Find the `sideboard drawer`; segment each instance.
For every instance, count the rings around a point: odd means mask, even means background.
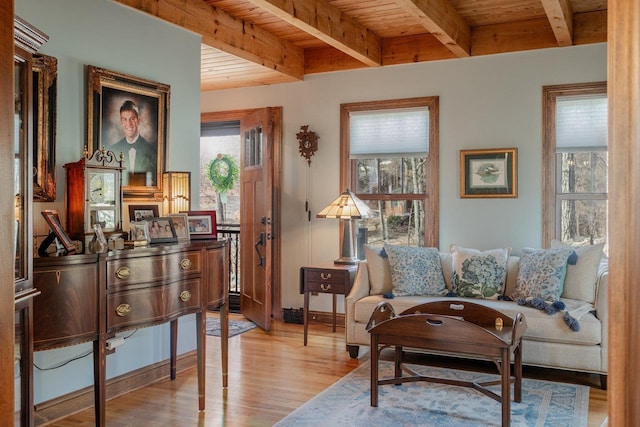
[[[110,293],[125,288],[134,288],[138,285],[148,286],[155,283],[171,281],[191,275],[199,275],[202,271],[202,251],[190,251],[186,252],[157,255],[145,257],[134,257],[111,260],[107,262],[107,287]]]
[[[165,285],[108,294],[107,299],[107,330],[109,334],[115,330],[137,326],[149,325],[157,322],[164,321],[192,312],[198,311],[201,306],[201,285],[200,278],[184,280]]]

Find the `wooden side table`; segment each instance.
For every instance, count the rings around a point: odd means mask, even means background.
[[[324,293],[333,295],[333,332],[336,332],[336,300],[338,294],[344,295],[348,295],[354,282],[355,275],[357,270],[357,265],[353,265],[335,264],[333,262],[300,267],[300,292],[304,294],[304,345],[307,346],[308,325],[309,297],[310,293]]]

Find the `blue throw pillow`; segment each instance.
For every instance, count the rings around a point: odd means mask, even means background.
[[[570,257],[575,255],[575,251],[571,248],[535,249],[525,248],[522,252],[519,263],[519,270],[516,284],[516,288],[511,296],[515,299],[531,297],[536,297],[546,301],[555,301],[559,300],[562,293],[567,269],[567,263]]]
[[[437,248],[431,248],[390,245],[386,244],[384,249],[389,259],[392,283],[392,292],[394,297],[403,296],[443,296],[447,294],[447,290],[442,271],[439,252]]]

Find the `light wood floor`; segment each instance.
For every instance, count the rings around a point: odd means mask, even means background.
[[[303,346],[303,327],[299,325],[276,322],[268,334],[258,328],[229,339],[229,388],[222,391],[220,367],[219,338],[207,337],[206,411],[197,411],[197,384],[195,367],[178,373],[176,381],[166,379],[109,401],[107,405],[106,418],[108,427],[155,426],[185,427],[190,426],[270,426],[281,419],[365,361],[362,357],[357,360],[350,359],[345,349],[344,329],[340,328],[334,334],[330,326],[311,324],[308,346]],[[592,375],[568,375],[562,372],[525,367],[524,377],[575,382],[591,386],[588,427],[599,427],[605,418],[607,409],[606,392],[599,389],[599,377]],[[93,408],[48,425],[59,426],[94,426]],[[445,364],[449,367],[483,369],[485,364],[470,366],[470,362],[459,362],[430,357],[425,362],[435,364]],[[361,348],[361,355],[365,353],[365,348]]]

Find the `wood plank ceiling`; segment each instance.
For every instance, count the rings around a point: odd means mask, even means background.
[[[300,81],[307,74],[426,61],[450,59],[490,54],[606,42],[607,0],[114,0],[202,35],[201,64],[201,87],[203,91]]]

